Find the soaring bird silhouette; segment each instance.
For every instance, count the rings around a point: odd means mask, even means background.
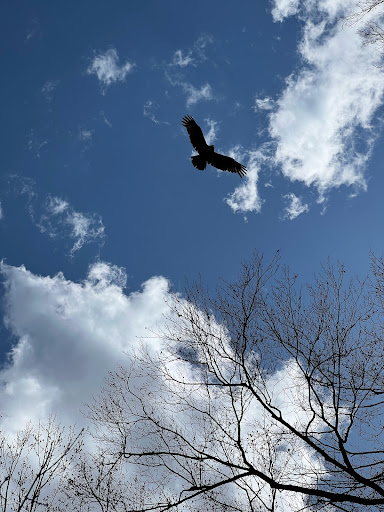
[[[200,170],[204,170],[207,163],[218,169],[235,173],[238,173],[240,177],[244,177],[247,171],[246,167],[236,161],[232,158],[215,152],[213,145],[207,145],[202,131],[198,124],[194,120],[192,116],[187,115],[182,118],[182,125],[186,128],[193,147],[199,154],[191,157],[192,163],[194,167]]]

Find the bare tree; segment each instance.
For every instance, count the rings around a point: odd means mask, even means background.
[[[90,416],[97,425],[107,464],[128,463],[127,469],[146,487],[147,495],[140,503],[128,510],[199,510],[234,511],[317,510],[384,511],[384,345],[383,341],[384,267],[382,260],[374,260],[373,284],[347,278],[344,266],[326,265],[310,286],[300,288],[297,276],[280,267],[278,255],[267,265],[257,253],[252,260],[243,264],[238,278],[232,283],[223,282],[214,295],[210,295],[201,282],[188,286],[184,298],[176,294],[170,304],[171,311],[166,328],[161,331],[161,337],[146,342],[128,367],[111,374],[108,385],[90,408]]]
[[[15,437],[7,436],[0,432],[0,511],[5,512],[34,512],[39,510],[52,511],[61,509],[59,504],[60,484],[65,481],[66,473],[70,466],[73,459],[80,449],[83,431],[76,435],[72,429],[66,436],[64,429],[54,423],[54,418],[50,418],[46,425],[41,422],[35,427],[29,424],[22,430],[18,431]]]
[[[136,478],[131,478],[123,466],[122,461],[118,460],[114,463],[108,463],[107,459],[102,450],[97,449],[92,453],[83,451],[78,458],[66,482],[64,491],[71,504],[71,512],[99,511],[104,512],[125,512],[129,510],[138,510],[144,507],[147,493],[144,484]]]
[[[346,18],[347,23],[351,25],[357,25],[359,34],[360,34],[365,44],[373,44],[381,54],[384,52],[384,28],[382,23],[384,15],[384,0],[363,0],[357,4],[357,10]]]

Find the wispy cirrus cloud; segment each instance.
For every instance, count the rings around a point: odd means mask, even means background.
[[[40,158],[40,150],[45,146],[48,144],[48,140],[44,140],[37,136],[34,129],[31,129],[28,133],[26,138],[27,140],[27,149],[32,152],[33,152],[36,157]]]
[[[190,50],[186,52],[186,55],[183,55],[183,51],[181,50],[177,50],[174,54],[173,58],[172,63],[171,65],[176,66],[185,67],[191,64],[194,64],[194,59],[190,56],[192,55],[192,51]]]
[[[288,218],[289,220],[293,220],[301,214],[310,210],[308,204],[304,204],[301,198],[296,196],[294,193],[290,193],[283,196],[283,199],[287,202],[284,212],[283,218]]]
[[[80,128],[77,136],[79,141],[83,142],[89,145],[91,143],[95,129]]]
[[[95,213],[85,213],[75,210],[69,202],[59,197],[48,194],[44,199],[37,193],[34,181],[24,177],[14,175],[9,177],[9,186],[12,191],[18,195],[26,198],[26,208],[29,216],[34,225],[44,234],[53,239],[69,240],[71,245],[67,246],[69,256],[72,257],[85,245],[95,243],[99,248],[105,243],[105,228],[101,216]]]
[[[213,95],[211,85],[207,83],[199,88],[194,87],[191,83],[183,82],[179,85],[181,85],[184,91],[187,96],[186,105],[188,107],[195,104],[200,101],[205,100],[205,101],[213,99]]]
[[[183,49],[179,49],[174,52],[171,62],[165,65],[165,76],[171,85],[181,87],[186,97],[186,106],[190,107],[201,101],[205,101],[215,99],[213,93],[211,85],[207,82],[199,87],[194,86],[189,79],[185,78],[188,66],[195,68],[201,63],[207,60],[206,50],[208,45],[213,43],[213,37],[208,34],[203,34],[195,41],[191,48]],[[182,68],[183,72],[177,72],[173,69],[177,67]]]
[[[116,49],[112,48],[104,52],[95,53],[94,57],[91,64],[87,69],[87,74],[95,74],[100,82],[103,95],[110,85],[116,82],[124,82],[127,75],[133,71],[135,64],[128,61],[119,67],[119,57]]]
[[[209,34],[203,34],[198,37],[198,39],[193,43],[192,47],[184,49],[185,50],[180,49],[176,50],[173,55],[172,60],[169,65],[184,68],[190,65],[196,67],[198,64],[207,60],[207,46],[213,43],[213,37]]]
[[[273,102],[272,98],[268,97],[263,98],[255,98],[255,103],[253,107],[254,112],[260,111],[267,110],[265,111],[273,110],[274,106],[274,102]]]
[[[143,109],[143,115],[148,118],[156,124],[169,124],[169,122],[160,120],[157,118],[155,112],[159,109],[159,105],[155,102],[149,99],[145,103]]]
[[[181,87],[183,91],[186,96],[186,106],[189,107],[201,101],[207,101],[215,99],[213,95],[212,88],[209,83],[203,84],[200,88],[196,87],[182,77],[178,76],[172,76],[170,73],[166,72],[166,77],[172,86],[177,86]]]
[[[69,255],[72,256],[86,244],[92,243],[96,243],[100,246],[103,245],[105,238],[105,228],[101,218],[98,214],[90,213],[82,213],[77,211],[66,201],[61,198],[49,195],[43,205],[43,211],[36,225],[42,233],[46,233],[51,237],[69,238],[74,242],[69,251]]]
[[[59,80],[47,80],[41,88],[40,92],[41,92],[45,99],[48,104],[51,104],[53,100],[56,89],[60,82]]]

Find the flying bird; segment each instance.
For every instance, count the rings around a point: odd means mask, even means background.
[[[218,169],[235,173],[238,173],[240,177],[244,177],[247,171],[246,167],[236,161],[232,158],[215,152],[213,145],[207,145],[202,131],[198,124],[194,120],[192,116],[187,115],[182,118],[182,125],[186,128],[193,147],[199,154],[191,157],[192,163],[194,167],[200,170],[204,170],[207,163]]]

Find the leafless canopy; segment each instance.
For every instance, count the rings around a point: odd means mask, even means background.
[[[174,295],[166,328],[161,331],[161,349],[157,338],[138,354],[129,366],[111,375],[109,385],[91,407],[90,415],[99,429],[99,437],[110,465],[124,462],[145,485],[148,495],[135,510],[194,510],[243,511],[308,510],[376,511],[384,510],[384,380],[383,308],[384,304],[384,265],[381,259],[373,259],[373,276],[370,282],[349,279],[343,266],[326,265],[310,286],[300,288],[297,277],[284,268],[280,269],[278,254],[268,265],[256,253],[252,260],[243,264],[238,278],[232,283],[223,282],[212,297],[201,282],[188,286],[184,297]]]
[[[379,52],[383,54],[384,46],[384,31],[383,27],[384,7],[384,0],[364,0],[358,3],[357,10],[346,19],[347,23],[351,25],[355,25],[358,27],[358,31],[362,38],[365,44],[373,44]]]

